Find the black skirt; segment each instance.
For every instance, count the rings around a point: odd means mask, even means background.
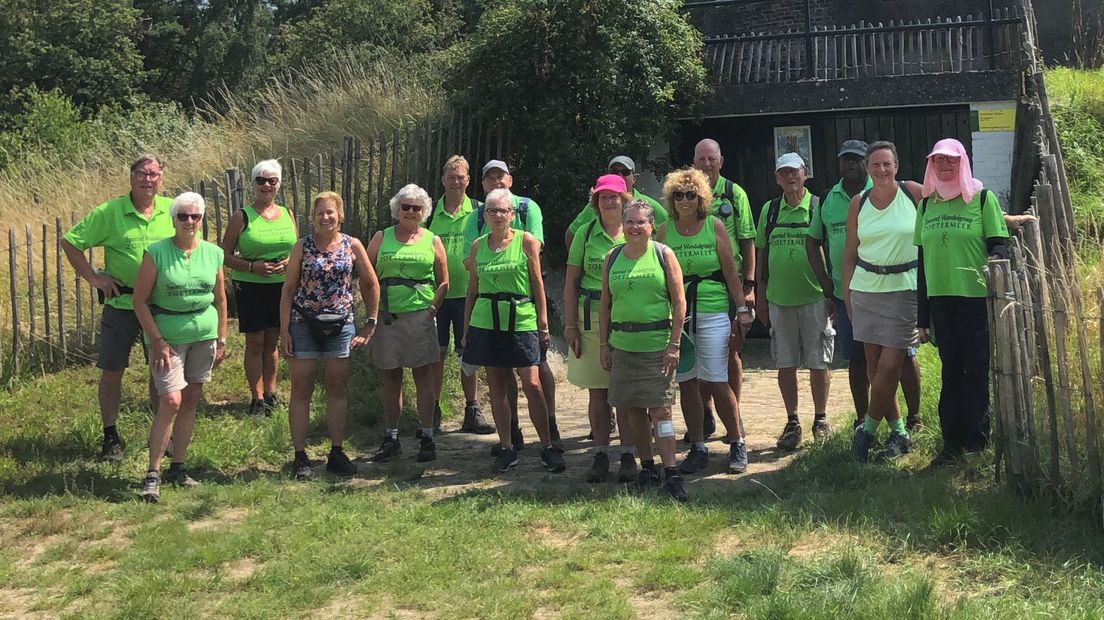
[[[469,326],[463,357],[463,362],[471,365],[498,368],[519,368],[538,365],[542,359],[537,331],[517,332],[509,332],[490,330]]]
[[[283,283],[259,283],[239,281],[234,281],[234,292],[240,333],[251,333],[271,328],[279,329],[280,325],[279,310],[282,293]]]

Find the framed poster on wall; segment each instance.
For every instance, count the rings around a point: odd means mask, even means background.
[[[809,125],[798,126],[774,127],[775,159],[786,153],[797,152],[805,162],[808,172],[808,177],[813,179],[814,173],[812,161],[811,134],[811,129]]]

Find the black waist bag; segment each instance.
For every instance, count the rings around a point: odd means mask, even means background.
[[[323,339],[331,337],[339,333],[348,322],[349,313],[335,314],[331,313],[313,314],[307,311],[298,304],[293,304],[293,307],[300,316],[317,339]]]

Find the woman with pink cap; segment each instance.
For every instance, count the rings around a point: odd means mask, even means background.
[[[944,446],[930,465],[936,468],[958,459],[964,452],[977,452],[986,448],[989,432],[989,397],[988,388],[990,353],[986,299],[987,291],[982,273],[988,257],[1007,258],[1006,240],[1009,234],[997,197],[972,176],[970,162],[962,143],[949,138],[937,142],[928,157],[923,189],[923,198],[917,213],[914,241],[919,247],[918,292],[918,324],[920,340],[937,342],[942,368],[942,384],[938,408]]]
[[[600,176],[591,191],[590,205],[597,217],[581,228],[573,238],[568,254],[564,292],[565,340],[571,351],[567,358],[568,366],[567,378],[570,383],[589,392],[588,413],[593,440],[593,464],[584,477],[587,482],[595,483],[607,480],[610,466],[607,450],[610,444],[611,426],[611,407],[608,402],[609,373],[601,364],[598,322],[604,260],[610,250],[625,243],[622,227],[622,208],[632,197],[622,176],[614,174]],[[636,479],[636,461],[625,422],[620,420],[622,450],[617,482],[630,482]]]

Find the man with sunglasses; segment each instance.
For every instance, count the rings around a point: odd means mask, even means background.
[[[69,230],[61,242],[62,249],[74,270],[105,298],[101,321],[97,365],[101,370],[98,397],[103,427],[103,437],[100,460],[119,461],[123,460],[123,444],[115,426],[121,399],[122,380],[134,344],[142,331],[133,310],[133,287],[144,250],[154,242],[173,236],[175,231],[170,214],[172,199],[158,195],[162,187],[162,163],[156,155],[142,154],[130,167],[130,192],[99,205]],[[103,247],[103,271],[98,271],[93,268],[84,252],[93,247]],[[156,402],[151,382],[151,402]]]
[[[657,201],[636,189],[635,184],[638,179],[638,175],[635,171],[635,162],[626,155],[620,155],[612,158],[608,165],[608,173],[621,176],[625,180],[626,190],[632,194],[634,200],[644,200],[654,211],[654,227],[657,228],[668,220],[667,210]],[[575,235],[581,230],[586,230],[590,223],[596,221],[595,212],[588,201],[569,225],[565,233],[565,247],[570,248]]]

